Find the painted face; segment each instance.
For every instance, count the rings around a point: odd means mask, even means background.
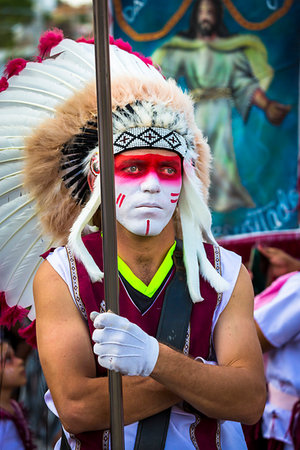
[[[2,379],[3,387],[6,388],[15,388],[24,385],[26,382],[26,375],[24,365],[24,361],[20,358],[15,355],[13,350],[10,345],[5,342],[0,345],[0,378]]]
[[[131,150],[115,156],[115,180],[116,202],[116,215],[117,221],[134,234],[142,236],[154,236],[159,234],[163,230],[170,220],[174,212],[179,196],[182,184],[181,163],[181,157],[174,152],[163,150]]]
[[[205,0],[200,3],[198,11],[198,25],[200,33],[204,36],[211,36],[215,30],[216,22],[216,12],[214,4],[209,0]]]

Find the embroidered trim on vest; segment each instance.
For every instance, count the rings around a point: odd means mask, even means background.
[[[109,440],[110,432],[109,430],[105,430],[103,433],[102,449],[104,450],[108,450],[109,448]]]
[[[195,422],[191,424],[190,429],[190,434],[191,440],[196,449],[199,450],[199,448],[196,440],[195,431],[196,427],[200,424],[201,418],[199,415],[195,414],[195,418],[196,418]],[[219,246],[214,245],[214,263],[216,271],[221,275],[221,259],[220,250]],[[217,424],[216,437],[216,446],[217,450],[221,450],[220,427],[220,422],[216,419]],[[189,324],[184,351],[185,355],[189,353],[190,336],[190,324]],[[215,309],[216,310],[220,303],[222,299],[222,293],[218,293],[216,306]],[[209,356],[213,355],[212,340],[212,331],[211,329],[210,345],[209,352]],[[185,352],[187,347],[187,353]]]
[[[81,444],[80,440],[78,440],[74,434],[70,434],[70,438],[74,441],[72,444],[75,443],[75,447],[74,450],[80,450],[81,448]]]
[[[221,266],[221,260],[220,247],[214,245],[215,266],[217,272],[221,275],[222,275]],[[216,449],[221,450],[221,440],[220,435],[221,433],[220,422],[221,421],[217,420],[216,442]],[[217,302],[215,310],[219,305],[221,302],[223,293],[218,293]],[[210,355],[211,355],[213,351],[212,345],[213,347],[212,336],[212,331],[211,334],[209,354]]]
[[[68,246],[65,246],[66,249],[70,267],[72,284],[73,291],[74,295],[75,303],[78,309],[86,320],[88,319],[85,306],[80,297],[79,290],[79,285],[77,272],[75,260],[74,256]]]
[[[196,450],[200,450],[199,449],[196,438],[195,434],[195,430],[198,424],[200,423],[201,419],[199,415],[195,415],[195,419],[196,419],[194,423],[190,425],[190,437],[193,444]]]
[[[190,323],[189,323],[186,336],[183,351],[184,354],[187,355],[189,354],[190,342]]]
[[[216,271],[222,276],[221,264],[221,260],[220,247],[215,245],[213,246],[214,250],[214,262]],[[213,358],[214,354],[213,345],[212,335],[212,331],[211,329],[211,334],[209,352],[209,359]],[[223,294],[222,293],[218,293],[217,298],[217,302],[215,310],[216,310],[221,302]]]

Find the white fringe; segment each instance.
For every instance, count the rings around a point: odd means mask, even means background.
[[[195,303],[203,300],[200,291],[200,273],[218,293],[223,292],[229,288],[228,284],[214,268],[207,258],[203,243],[203,235],[207,238],[209,243],[217,245],[215,240],[211,232],[211,215],[208,207],[203,198],[201,182],[196,175],[195,171],[190,162],[184,161],[183,166],[184,171],[182,188],[179,201],[179,209],[182,229],[184,253],[184,260],[187,276],[187,282],[192,301]]]
[[[89,200],[72,226],[68,241],[68,244],[76,258],[83,263],[92,282],[103,281],[104,273],[99,268],[91,255],[86,248],[82,240],[82,232],[87,224],[96,212],[101,203],[100,180],[100,176],[98,176],[95,181],[93,192]]]

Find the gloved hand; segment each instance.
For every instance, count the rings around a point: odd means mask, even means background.
[[[90,318],[93,320],[95,329],[93,333],[92,338],[95,343],[93,351],[98,357],[99,364],[107,369],[116,371],[126,375],[132,375],[149,376],[153,370],[157,360],[159,352],[159,345],[157,340],[143,331],[140,327],[132,323],[125,318],[113,313],[102,313],[92,312]]]

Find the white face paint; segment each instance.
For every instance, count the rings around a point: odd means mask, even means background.
[[[119,223],[134,234],[142,236],[154,236],[160,234],[171,219],[178,201],[182,183],[181,164],[181,157],[174,152],[165,150],[151,150],[136,150],[126,151],[115,156],[115,180],[116,202],[116,217]]]

